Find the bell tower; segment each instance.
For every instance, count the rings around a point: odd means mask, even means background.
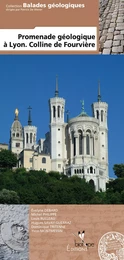
[[[29,112],[28,117],[28,125],[24,127],[24,149],[33,149],[33,148],[36,144],[37,131],[37,127],[33,126],[32,126],[31,111],[32,108],[29,106],[28,108]]]
[[[11,127],[10,134],[10,150],[18,156],[23,149],[23,128],[19,120],[19,111],[16,107],[15,112],[15,116],[14,121]]]
[[[98,120],[99,124],[99,161],[100,165],[104,168],[106,173],[105,173],[107,180],[108,178],[108,125],[107,121],[108,109],[108,105],[107,103],[102,101],[100,89],[100,84],[99,82],[98,89],[98,95],[97,102],[93,103],[92,105],[93,117],[94,117]]]
[[[65,147],[65,126],[64,119],[65,103],[65,99],[59,97],[58,82],[58,77],[56,77],[56,81],[55,96],[49,100],[50,119],[50,123],[51,149],[51,162],[52,170],[55,171],[62,172],[63,170],[63,162]]]

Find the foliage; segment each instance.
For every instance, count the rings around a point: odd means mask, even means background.
[[[12,191],[4,189],[1,191],[0,192],[0,204],[19,204],[20,202],[20,201],[19,197],[15,191]]]
[[[13,153],[9,150],[1,150],[0,153],[0,168],[7,168],[12,169],[13,166],[14,168],[17,164],[17,159],[14,153]]]
[[[36,171],[32,170],[28,172],[23,168],[21,168],[14,171],[7,169],[0,171],[0,203],[4,203],[11,204],[9,203],[18,204],[16,203],[25,204],[124,204],[124,178],[118,178],[108,183],[106,192],[98,191],[96,193],[94,186],[92,182],[86,182],[85,179],[82,179],[76,176],[70,177],[65,176],[60,174],[56,172],[51,172],[47,173],[43,171]]]
[[[119,178],[124,178],[124,164],[115,164],[113,168],[115,175]]]

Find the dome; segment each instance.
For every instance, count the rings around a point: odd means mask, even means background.
[[[15,120],[13,123],[11,128],[14,130],[22,130],[22,126],[20,122],[18,121],[20,120]]]
[[[17,131],[22,130],[22,127],[21,122],[20,124],[18,117],[19,111],[16,107],[15,112],[15,118],[13,123],[11,127],[12,130],[16,131],[17,129]]]
[[[80,117],[89,117],[87,113],[86,112],[82,112],[77,116]]]

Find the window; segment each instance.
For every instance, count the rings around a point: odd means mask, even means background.
[[[103,122],[103,109],[101,112],[101,122]]]
[[[60,141],[57,142],[60,143]]]
[[[90,167],[90,173],[93,173],[93,167]]]
[[[57,155],[60,156],[60,154]]]
[[[60,131],[60,128],[57,130]]]
[[[16,137],[19,137],[19,133],[18,134],[17,132]]]
[[[76,154],[76,138],[74,136],[74,157]]]
[[[82,173],[84,173],[84,169],[82,167]]]
[[[15,137],[15,133],[13,133],[13,137]]]
[[[29,162],[33,162],[33,159],[31,158],[30,157]]]
[[[16,143],[16,147],[20,147],[20,143]]]
[[[88,134],[86,137],[86,154],[89,155],[90,155],[90,138]]]
[[[55,111],[55,106],[53,106],[53,118],[55,118],[56,110]]]
[[[30,143],[32,143],[32,133],[30,133]]]
[[[74,171],[75,175],[76,173],[76,168]]]
[[[102,131],[102,136],[104,134]]]
[[[58,117],[60,117],[60,106],[58,106]]]
[[[58,168],[61,168],[61,164],[58,164]]]
[[[28,133],[26,133],[26,143],[28,143]]]
[[[104,160],[104,157],[101,158]]]
[[[44,156],[42,159],[42,163],[46,163],[46,158]]]
[[[99,111],[97,109],[96,114],[97,119],[99,119]]]
[[[79,134],[79,155],[82,155],[82,131],[79,130],[78,132]]]
[[[80,168],[79,173],[81,173],[81,169]]]
[[[104,145],[101,146],[104,147]]]

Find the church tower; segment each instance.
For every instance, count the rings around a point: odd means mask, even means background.
[[[58,79],[56,76],[56,81],[55,96],[49,100],[50,118],[50,130],[51,148],[51,167],[53,171],[63,172],[63,162],[65,154],[65,128],[64,117],[65,103],[65,99],[59,97],[58,83]]]
[[[18,156],[23,149],[23,129],[21,123],[20,123],[18,115],[19,115],[19,111],[17,108],[15,111],[15,116],[14,121],[11,127],[10,134],[10,150]]]
[[[36,144],[37,131],[37,127],[33,126],[32,126],[31,111],[32,108],[29,106],[28,111],[29,109],[28,122],[28,126],[25,126],[24,129],[24,149],[33,149],[33,148]]]
[[[93,103],[92,108],[93,112],[93,116],[99,121],[99,163],[102,168],[105,169],[104,174],[104,178],[105,176],[107,181],[109,177],[108,174],[108,127],[107,120],[108,108],[108,104],[106,102],[102,102],[101,97],[100,88],[100,84],[99,82],[98,91],[98,97],[97,102]]]

